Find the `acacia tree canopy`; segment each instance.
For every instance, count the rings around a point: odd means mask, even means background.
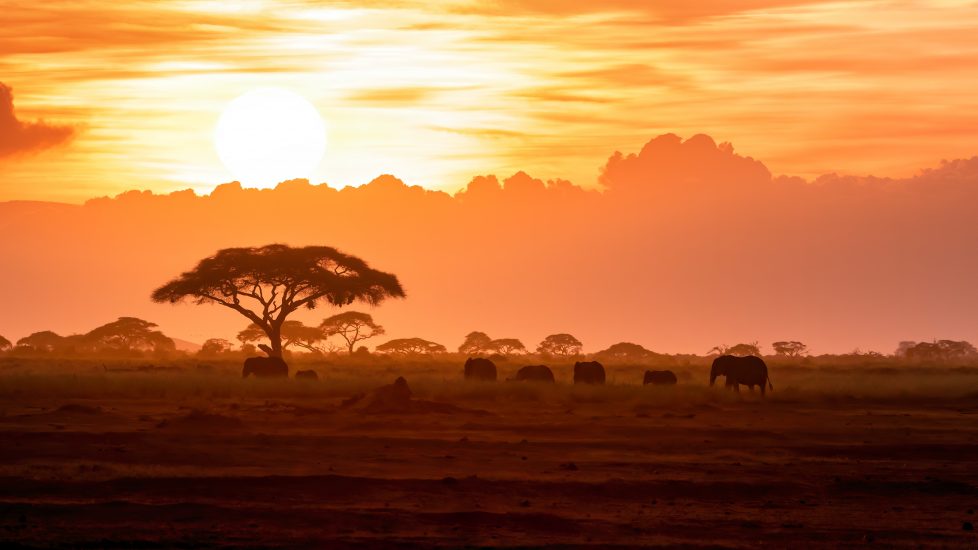
[[[385,333],[384,328],[374,322],[370,314],[354,311],[349,311],[334,315],[323,320],[319,328],[326,337],[338,335],[346,342],[349,354],[353,354],[356,343]]]
[[[803,355],[807,352],[807,346],[803,343],[799,341],[778,341],[771,344],[776,354],[791,357],[795,357]]]
[[[638,344],[627,342],[621,342],[612,345],[606,349],[595,353],[595,357],[606,360],[637,361],[656,357],[658,354]]]
[[[465,339],[458,349],[459,352],[465,354],[477,354],[487,352],[492,341],[492,340],[485,332],[474,331],[466,335]]]
[[[486,347],[487,350],[496,353],[507,355],[518,353],[526,351],[525,345],[519,340],[514,338],[493,339]]]
[[[314,353],[322,353],[322,349],[316,345],[327,337],[319,328],[308,326],[297,320],[287,320],[282,325],[281,329],[282,347],[283,351],[293,346],[301,347]],[[257,342],[267,337],[265,330],[253,323],[237,334],[237,339],[244,344]]]
[[[121,317],[116,320],[96,328],[84,335],[84,340],[96,350],[109,350],[125,352],[136,351],[172,351],[176,349],[175,342],[158,330],[153,330],[158,326],[154,323],[133,317]]]
[[[448,350],[443,345],[420,338],[404,338],[391,340],[376,347],[376,351],[384,353],[417,354],[443,353]]]
[[[334,306],[345,306],[357,301],[375,305],[389,297],[398,298],[406,296],[395,275],[373,269],[362,259],[325,246],[291,247],[280,243],[252,248],[228,248],[200,261],[194,269],[184,273],[152,292],[152,300],[161,303],[177,303],[187,299],[196,304],[213,303],[232,309],[247,318],[265,332],[270,342],[269,355],[281,357],[282,352],[282,328],[289,315],[301,308],[313,309],[324,302]]]
[[[51,331],[39,331],[17,340],[17,347],[31,350],[37,352],[52,352],[59,349],[64,342],[65,338]]]
[[[198,355],[205,356],[215,356],[229,353],[232,349],[232,344],[228,340],[221,338],[212,338],[205,341],[198,352]]]
[[[542,354],[562,356],[572,356],[581,354],[583,344],[575,337],[566,333],[561,333],[548,336],[538,345],[537,352]]]
[[[760,350],[758,342],[755,341],[750,343],[742,343],[732,346],[728,346],[724,344],[713,347],[708,351],[708,355],[714,354],[725,355],[747,356],[749,355],[760,356]]]
[[[904,352],[904,356],[909,359],[946,361],[957,359],[972,359],[978,356],[978,350],[970,343],[966,341],[957,341],[944,339],[931,342],[909,343]],[[901,345],[905,344],[901,341]]]

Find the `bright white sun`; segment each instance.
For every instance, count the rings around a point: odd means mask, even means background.
[[[325,125],[317,109],[300,95],[279,88],[261,88],[246,93],[231,101],[222,113],[215,129],[215,143],[218,154],[224,164],[237,180],[248,186],[269,187],[282,181],[295,178],[309,178],[322,160],[326,144]]]

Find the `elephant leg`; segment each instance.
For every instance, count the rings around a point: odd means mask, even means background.
[[[762,383],[760,386],[760,393],[763,399],[764,396],[765,397],[766,384]]]
[[[740,384],[738,383],[734,383],[733,387],[736,393],[740,394],[740,390],[739,388]]]
[[[754,394],[754,385],[752,384],[750,384],[748,385],[750,393]]]

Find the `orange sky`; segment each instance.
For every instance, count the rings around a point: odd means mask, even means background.
[[[391,337],[425,337],[455,348],[470,329],[534,344],[551,332],[573,332],[591,352],[625,339],[662,352],[702,352],[719,343],[801,339],[816,351],[893,350],[900,340],[978,339],[974,205],[978,203],[978,2],[747,0],[683,2],[616,0],[569,2],[555,0],[318,2],[137,1],[0,2],[0,328],[12,341],[38,330],[79,333],[122,315],[157,321],[166,334],[194,341],[236,334],[242,321],[226,310],[150,304],[151,290],[220,248],[274,243],[332,245],[399,275],[409,297],[375,311]],[[326,123],[326,157],[308,180],[259,191],[226,184],[232,177],[214,149],[215,124],[229,101],[266,86],[295,92],[313,103]]]
[[[683,2],[612,0],[567,2],[554,0],[474,2],[465,1],[283,2],[153,1],[47,0],[43,2],[0,1],[0,82],[13,89],[17,120],[0,111],[0,199],[40,199],[73,202],[135,188],[164,192],[190,187],[202,193],[232,178],[215,154],[211,134],[222,108],[233,98],[257,87],[276,86],[298,92],[316,105],[328,126],[327,156],[311,179],[338,187],[361,184],[384,172],[396,174],[408,183],[455,191],[476,174],[526,171],[541,178],[564,178],[586,187],[596,185],[598,170],[612,150],[636,150],[651,137],[670,131],[687,137],[703,131],[763,160],[773,173],[812,177],[827,172],[905,176],[945,158],[969,157],[978,151],[973,132],[978,126],[978,3],[955,0],[909,1],[860,1],[750,0]]]

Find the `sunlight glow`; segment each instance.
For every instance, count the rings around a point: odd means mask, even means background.
[[[269,187],[288,179],[310,177],[322,160],[326,146],[325,125],[317,109],[300,95],[279,88],[262,88],[245,93],[234,100],[226,107],[217,124],[214,137],[218,154],[229,171],[243,184],[260,187]]]

